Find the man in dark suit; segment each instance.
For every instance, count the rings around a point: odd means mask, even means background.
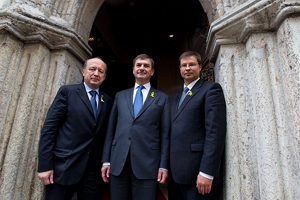
[[[112,99],[103,92],[99,90],[101,83],[105,80],[107,69],[106,64],[99,58],[93,58],[86,61],[82,73],[85,81],[81,84],[62,86],[59,90],[48,112],[41,134],[39,146],[39,154],[38,175],[41,181],[46,185],[47,191],[47,199],[52,200],[70,200],[76,191],[78,199],[101,199],[101,186],[103,182],[101,178],[101,170],[102,165],[101,160],[103,145],[109,116],[112,104]]]
[[[199,79],[200,72],[202,68],[200,55],[196,52],[191,51],[187,51],[180,56],[180,72],[184,82],[184,88],[175,94],[172,99],[171,108],[170,164],[171,176],[169,183],[169,200],[191,200],[214,199],[215,193],[210,189],[214,189],[214,184],[219,182],[220,171],[219,169],[225,141],[226,127],[226,107],[223,92],[221,87],[218,83],[205,81]]]
[[[147,54],[141,54],[134,59],[133,64],[133,72],[136,82],[134,87],[117,93],[115,97],[111,114],[109,119],[108,130],[106,136],[102,159],[104,163],[102,169],[102,177],[105,183],[110,181],[111,187],[111,200],[156,200],[157,197],[158,183],[165,183],[168,175],[169,149],[169,138],[170,122],[169,99],[167,95],[155,89],[150,86],[150,79],[154,72],[154,62]]]

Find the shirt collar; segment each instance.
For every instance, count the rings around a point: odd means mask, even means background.
[[[200,78],[198,78],[192,82],[187,86],[184,84],[184,88],[187,87],[188,87],[190,91],[196,83]]]
[[[146,89],[149,91],[151,87],[151,85],[149,81],[148,83],[147,83],[143,85],[145,88]],[[136,83],[135,83],[134,89],[138,89],[136,88],[140,85]]]
[[[93,90],[93,89],[92,89],[84,82],[85,89],[87,93],[88,93]],[[99,96],[99,88],[98,88],[95,90],[93,91],[96,91]]]

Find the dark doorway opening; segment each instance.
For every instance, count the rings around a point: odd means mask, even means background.
[[[206,38],[209,28],[207,16],[198,0],[105,0],[96,17],[91,31],[89,44],[93,50],[93,57],[101,57],[108,66],[108,73],[106,79],[100,88],[113,98],[117,92],[134,86],[134,77],[132,73],[133,60],[138,54],[145,53],[151,56],[155,62],[155,71],[154,75],[151,79],[151,86],[156,88],[172,97],[183,85],[179,72],[179,68],[178,59],[181,53],[187,50],[193,50],[199,52],[202,58],[203,69],[208,68],[208,60],[205,54]],[[109,192],[108,184],[103,192]]]
[[[96,17],[91,33],[89,43],[93,50],[93,57],[100,57],[108,64],[108,74],[106,79],[101,87],[105,92],[113,98],[117,92],[134,86],[134,78],[132,72],[132,61],[138,54],[145,53],[151,56],[155,62],[155,71],[154,75],[151,79],[151,85],[156,88],[166,93],[171,97],[182,85],[177,62],[179,55],[186,50],[194,50],[199,52],[205,58],[204,54],[206,37],[209,27],[206,15],[202,8],[199,0],[131,0],[106,0],[100,9]]]

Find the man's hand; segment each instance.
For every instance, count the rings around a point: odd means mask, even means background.
[[[42,172],[38,173],[38,176],[39,178],[43,183],[45,185],[53,184],[54,183],[53,180],[53,170],[49,170],[51,171]]]
[[[198,186],[196,186],[197,188],[199,193],[201,193],[203,195],[207,193],[210,193],[213,180],[206,178],[199,174],[198,175],[196,185]]]
[[[101,169],[101,175],[104,182],[107,183],[109,182],[110,166],[108,165],[103,165]]]
[[[157,181],[162,184],[166,183],[166,181],[168,177],[168,172],[166,170],[160,169],[159,169]]]

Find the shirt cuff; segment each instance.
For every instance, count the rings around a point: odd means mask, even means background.
[[[168,172],[168,170],[164,168],[158,168],[164,170]]]
[[[105,162],[104,161],[103,166],[106,165],[110,166],[110,163],[109,162]]]
[[[214,178],[214,176],[209,175],[202,172],[199,173],[199,174],[206,178],[209,178],[207,179],[213,180]]]

